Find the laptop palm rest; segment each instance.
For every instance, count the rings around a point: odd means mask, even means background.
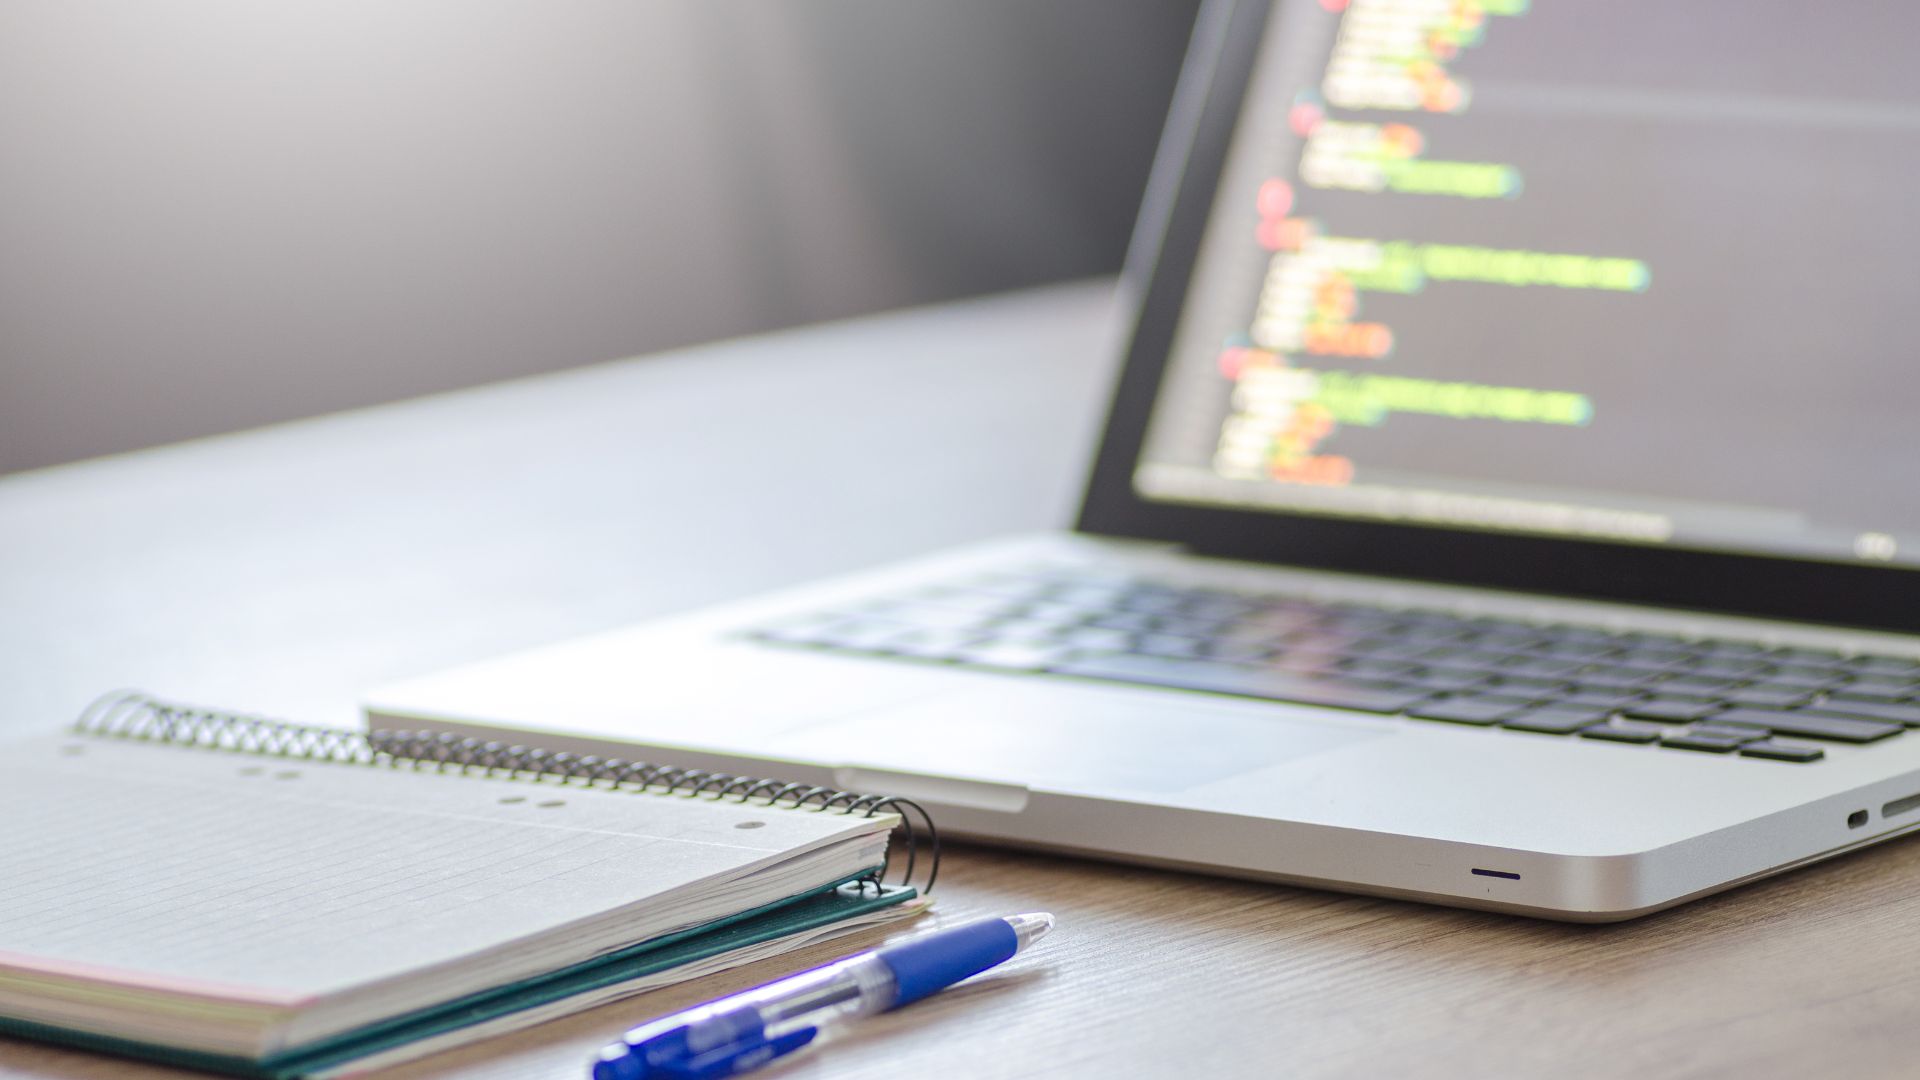
[[[851,788],[881,790],[984,809],[1016,812],[1024,805],[1026,788],[1097,793],[1173,793],[1295,759],[1387,736],[1388,732],[1288,715],[1285,707],[1264,707],[1188,696],[1020,681],[927,698],[787,730],[768,751],[839,763],[836,782]]]

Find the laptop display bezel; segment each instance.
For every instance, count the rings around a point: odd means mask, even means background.
[[[1910,569],[1523,535],[1151,501],[1139,497],[1132,480],[1222,169],[1271,5],[1267,0],[1209,0],[1201,12],[1123,274],[1121,307],[1132,315],[1132,334],[1076,527],[1101,536],[1180,543],[1196,554],[1348,572],[1908,632],[1920,631],[1920,573]]]

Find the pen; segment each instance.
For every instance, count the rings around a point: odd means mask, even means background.
[[[1055,919],[1048,913],[1029,913],[981,920],[907,939],[665,1017],[628,1031],[623,1039],[604,1048],[592,1064],[592,1080],[707,1080],[743,1073],[810,1043],[825,1023],[883,1012],[921,998],[1005,961],[1052,928]]]

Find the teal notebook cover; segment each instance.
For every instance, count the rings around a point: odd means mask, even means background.
[[[828,926],[912,899],[918,892],[911,887],[847,883],[808,894],[639,944],[543,976],[461,998],[262,1059],[206,1054],[0,1017],[0,1033],[231,1075],[282,1080],[341,1066],[379,1052],[782,937]]]

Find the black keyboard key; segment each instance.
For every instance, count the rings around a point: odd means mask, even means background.
[[[1881,700],[1900,700],[1920,693],[1920,686],[1908,680],[1874,676],[1860,676],[1832,692],[1834,696],[1852,699]]]
[[[1091,627],[1133,633],[1151,632],[1157,629],[1158,619],[1150,615],[1130,612],[1121,612],[1101,615],[1089,620],[1086,625]]]
[[[1418,672],[1399,677],[1396,682],[1415,684],[1437,691],[1454,691],[1471,689],[1490,685],[1490,677],[1481,672],[1465,669],[1426,668]]]
[[[1738,681],[1761,678],[1771,667],[1761,662],[1708,657],[1689,666],[1686,674],[1699,678]]]
[[[1582,737],[1621,742],[1643,744],[1657,741],[1665,732],[1665,726],[1658,724],[1618,719],[1583,728],[1578,732]]]
[[[1456,648],[1444,647],[1429,654],[1421,660],[1424,665],[1491,672],[1507,661],[1518,659],[1514,654],[1471,648]]]
[[[1340,678],[1339,666],[1344,657],[1339,653],[1316,650],[1289,649],[1279,652],[1265,665],[1272,670],[1295,678],[1326,679]]]
[[[1365,657],[1349,658],[1341,664],[1341,669],[1344,674],[1362,680],[1396,681],[1418,670],[1418,666],[1410,662],[1383,660]]]
[[[1526,657],[1500,665],[1496,673],[1503,677],[1512,676],[1554,680],[1565,682],[1574,673],[1586,665],[1584,661],[1549,657],[1543,658]]]
[[[1769,739],[1746,743],[1740,746],[1739,753],[1745,756],[1801,763],[1816,761],[1824,756],[1824,751],[1820,747],[1780,743],[1774,740]]]
[[[1391,639],[1407,643],[1436,647],[1443,645],[1462,643],[1466,633],[1463,629],[1453,626],[1428,623],[1414,623],[1395,628],[1391,633]]]
[[[1682,652],[1700,652],[1698,643],[1676,635],[1645,632],[1634,632],[1621,634],[1608,635],[1610,639],[1620,643],[1623,647],[1637,649],[1651,648]]]
[[[1492,631],[1479,633],[1472,641],[1474,647],[1483,650],[1519,655],[1530,653],[1545,641],[1538,633],[1519,633]]]
[[[1801,687],[1783,687],[1764,684],[1755,684],[1722,692],[1717,696],[1722,700],[1737,706],[1756,706],[1772,708],[1785,708],[1803,703],[1812,696],[1812,691]]]
[[[1901,704],[1838,700],[1829,700],[1804,710],[1805,714],[1832,715],[1885,721],[1912,727],[1920,727],[1920,704]]]
[[[1073,627],[1060,632],[1054,639],[1057,643],[1084,649],[1104,651],[1123,651],[1133,643],[1134,636],[1124,631],[1091,627]]]
[[[1226,625],[1219,622],[1172,615],[1152,617],[1151,624],[1153,631],[1163,633],[1192,637],[1208,637],[1225,633]]]
[[[1818,675],[1828,677],[1850,677],[1860,673],[1849,668],[1842,661],[1823,661],[1819,662],[1799,661],[1777,662],[1772,670],[1776,673],[1791,673],[1809,676]]]
[[[1890,676],[1906,676],[1911,678],[1920,679],[1920,661],[1904,658],[1862,655],[1853,657],[1842,662],[1847,668],[1857,671]]]
[[[1671,693],[1704,696],[1717,696],[1734,689],[1737,685],[1737,681],[1729,679],[1688,674],[1683,674],[1661,680],[1654,689],[1659,693]]]
[[[1729,641],[1703,641],[1691,643],[1691,647],[1700,653],[1721,656],[1749,658],[1757,658],[1766,655],[1769,651],[1766,647],[1749,642]]]
[[[1722,737],[1744,742],[1758,740],[1766,737],[1768,733],[1766,729],[1747,726],[1723,724],[1709,720],[1691,725],[1685,732],[1690,735]]]
[[[1575,705],[1605,710],[1610,712],[1627,710],[1646,696],[1637,691],[1623,691],[1600,688],[1571,691],[1553,698],[1557,704]]]
[[[1390,612],[1348,605],[1337,605],[1332,607],[1327,620],[1328,624],[1343,631],[1360,634],[1370,634],[1385,631],[1401,622],[1400,616]]]
[[[1538,655],[1589,662],[1611,657],[1620,651],[1618,645],[1605,642],[1570,640],[1555,640],[1536,647],[1534,651]]]
[[[1897,734],[1905,729],[1900,725],[1872,720],[1822,716],[1805,713],[1748,708],[1736,708],[1714,715],[1713,722],[1766,728],[1773,733],[1854,743],[1866,743]]]
[[[1654,670],[1670,670],[1694,663],[1698,659],[1697,654],[1681,651],[1647,648],[1626,649],[1606,659],[1612,665]]]
[[[1782,667],[1755,678],[1755,682],[1770,686],[1804,688],[1818,691],[1833,687],[1847,679],[1844,674],[1836,670],[1800,667]]]
[[[1521,706],[1537,707],[1551,702],[1543,702],[1539,698],[1496,684],[1491,684],[1466,696],[1490,700],[1498,700],[1510,702],[1517,708]]]
[[[1265,661],[1275,656],[1276,651],[1272,646],[1252,641],[1231,639],[1214,639],[1206,643],[1202,653],[1207,658],[1229,663],[1251,664]]]
[[[1513,676],[1495,672],[1495,685],[1500,693],[1524,696],[1536,700],[1557,697],[1567,689],[1566,680],[1558,680]]]
[[[1431,696],[1430,691],[1343,680],[1301,677],[1270,669],[1193,660],[1181,660],[1123,654],[1060,662],[1051,668],[1055,673],[1098,679],[1211,692],[1380,713],[1397,713]]]
[[[1145,655],[1180,658],[1195,658],[1203,655],[1208,643],[1200,638],[1158,633],[1151,633],[1140,636],[1130,651]]]
[[[1607,721],[1607,712],[1590,708],[1544,705],[1529,707],[1501,721],[1501,726],[1510,729],[1551,734],[1568,734]]]
[[[1610,648],[1620,648],[1632,643],[1632,639],[1588,626],[1534,626],[1534,630],[1557,642],[1598,642]]]
[[[1416,718],[1477,725],[1490,725],[1524,707],[1523,703],[1506,699],[1472,697],[1445,698],[1416,706],[1408,710],[1408,715]]]
[[[1367,636],[1359,633],[1318,628],[1311,628],[1285,636],[1285,643],[1291,649],[1311,651],[1325,651],[1345,653],[1364,640],[1368,640]]]
[[[1631,658],[1608,661],[1605,666],[1596,665],[1593,670],[1617,676],[1619,680],[1631,681],[1634,685],[1648,686],[1662,679],[1687,673],[1683,665],[1659,665],[1637,661]]]
[[[1709,700],[1672,697],[1655,697],[1642,701],[1636,702],[1622,710],[1627,716],[1650,720],[1682,723],[1697,720],[1721,711],[1725,706]]]
[[[1320,614],[1314,609],[1295,604],[1282,604],[1263,607],[1244,616],[1235,624],[1242,629],[1255,628],[1273,634],[1295,632],[1317,624]]]
[[[1218,594],[1209,594],[1189,602],[1181,610],[1187,617],[1221,622],[1236,620],[1254,611],[1258,605],[1249,601]]]
[[[1655,685],[1661,674],[1654,671],[1615,667],[1593,667],[1574,673],[1569,679],[1582,688],[1604,688],[1620,690],[1644,688],[1657,691],[1663,684]]]
[[[1294,632],[1281,630],[1256,623],[1242,622],[1234,622],[1225,625],[1211,635],[1221,640],[1254,641],[1265,643],[1276,643],[1286,640]]]
[[[1845,659],[1837,651],[1821,649],[1788,647],[1775,650],[1769,654],[1769,658],[1782,663],[1797,664],[1838,665]]]
[[[1126,592],[1118,598],[1117,606],[1127,611],[1145,614],[1174,614],[1181,610],[1187,601],[1187,596],[1182,592],[1170,589],[1140,588]]]
[[[1660,745],[1664,747],[1715,753],[1727,753],[1737,750],[1748,741],[1742,738],[1710,733],[1704,734],[1683,733],[1668,734],[1660,739]]]
[[[1417,609],[1405,609],[1398,613],[1400,622],[1410,633],[1423,631],[1442,632],[1456,635],[1468,632],[1472,629],[1458,617],[1442,612]]]
[[[1350,655],[1377,660],[1412,662],[1418,660],[1438,647],[1432,644],[1383,638],[1371,638],[1353,643],[1348,650]]]

